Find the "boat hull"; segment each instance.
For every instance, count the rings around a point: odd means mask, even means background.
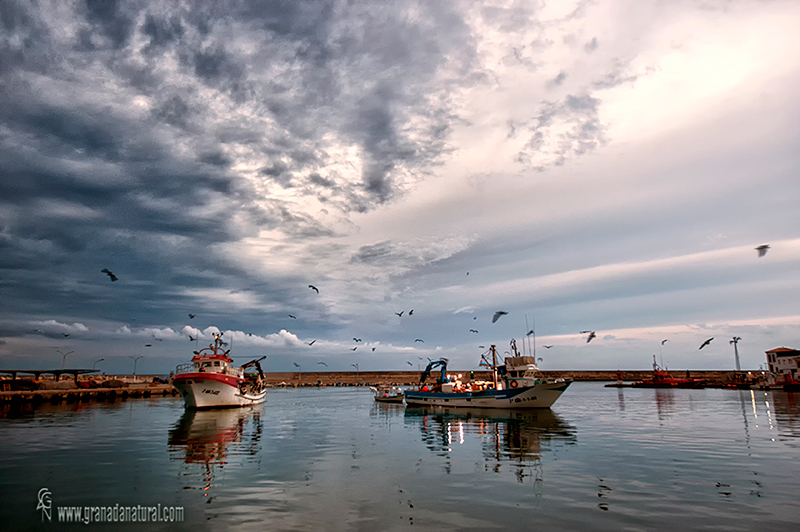
[[[475,392],[455,392],[451,393],[413,390],[405,390],[405,400],[407,405],[422,406],[470,407],[483,408],[521,409],[528,408],[550,408],[572,382],[567,382],[545,383],[527,387],[511,388],[503,390],[487,390]]]
[[[184,400],[186,406],[190,408],[215,408],[238,407],[263,403],[266,398],[266,390],[256,393],[243,393],[239,388],[240,379],[213,374],[193,373],[179,376],[173,380],[173,384]]]
[[[404,399],[404,395],[400,395],[396,396],[376,396],[375,399],[376,402],[387,403],[393,403],[398,404],[403,403]]]

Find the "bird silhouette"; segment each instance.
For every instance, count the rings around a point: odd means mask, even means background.
[[[297,319],[296,316],[289,314],[288,317],[290,317],[292,319]]]
[[[372,348],[373,353],[376,349],[376,347],[372,347]]]
[[[543,347],[547,349],[549,349],[553,347],[553,345],[544,345]]]
[[[414,342],[419,342],[424,343],[424,340],[418,338],[414,340],[416,341]]]
[[[68,337],[71,335],[68,333],[62,333],[64,337]]]
[[[354,337],[353,340],[357,342],[361,342],[362,340],[362,339]]]
[[[355,347],[351,349],[352,351],[356,351],[358,346]]]
[[[296,363],[297,362],[293,362],[293,364],[294,366],[299,368],[301,367],[300,364]]]
[[[408,313],[409,317],[411,314],[412,316],[414,311],[412,308]]]
[[[755,249],[758,253],[758,258],[765,256],[765,255],[770,248],[770,246],[766,244],[765,245],[761,245],[755,248]]]
[[[504,311],[498,311],[496,312],[495,312],[492,319],[492,323],[494,323],[501,317],[508,314],[508,312]]]
[[[191,341],[195,341],[197,339],[195,338],[190,335],[189,336],[189,340]]]
[[[316,339],[313,340],[306,345],[312,346],[316,341]]]
[[[587,342],[588,343],[593,339],[597,336],[596,335],[595,331],[582,331],[582,333],[588,333]]]
[[[193,319],[197,316],[194,314],[190,314],[192,313],[188,314],[189,319]]]
[[[699,350],[703,349],[705,346],[709,345],[714,338],[715,337],[711,337],[706,340],[700,345]]]
[[[398,315],[398,317],[402,317],[402,316],[404,312],[405,311],[402,311],[398,313],[396,311],[395,314]]]
[[[470,332],[474,333],[478,333],[479,331],[474,329],[470,329]]]
[[[328,365],[324,362],[321,361],[316,363],[319,365],[325,365],[323,366],[328,367]]]
[[[145,344],[144,348],[145,347],[152,347],[152,344]]]
[[[314,290],[318,295],[319,293],[319,289],[313,285],[309,284],[308,286],[309,288]]]
[[[664,345],[668,340],[669,339],[665,339],[661,341],[661,345]]]
[[[101,270],[102,273],[106,273],[109,277],[112,282],[118,281],[118,277],[113,273],[106,268],[105,268]]]
[[[412,367],[413,367],[413,363],[409,361],[407,361],[407,364]]]
[[[529,330],[526,334],[526,336],[530,336],[536,333],[535,332],[534,330]]]

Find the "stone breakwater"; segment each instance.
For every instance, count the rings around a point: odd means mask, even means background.
[[[33,382],[29,379],[13,381],[7,379],[1,380],[0,403],[48,403],[52,404],[95,401],[109,401],[143,398],[176,396],[177,392],[172,385],[152,381],[159,376],[108,376],[94,387],[81,386],[91,379],[79,378],[77,382],[72,380]],[[419,383],[420,372],[416,371],[361,372],[279,372],[265,373],[266,385],[271,387],[346,386],[373,386],[385,384],[404,386],[413,386]],[[544,376],[554,379],[559,377],[576,381],[616,381],[620,372],[625,381],[637,381],[652,377],[652,371],[626,370],[621,371],[543,371]],[[694,370],[681,370],[671,372],[675,377],[691,377],[718,383],[733,382],[735,373],[730,371]],[[486,371],[453,370],[448,375],[461,375],[462,380],[491,380],[491,373]],[[21,383],[27,383],[27,389],[15,389]],[[31,384],[38,384],[39,389],[33,388]]]
[[[362,371],[360,372],[303,372],[265,373],[268,386],[337,386],[393,384],[403,386],[418,385],[421,372],[417,371],[374,372]],[[543,375],[550,379],[563,378],[578,381],[616,381],[620,372],[624,381],[634,381],[652,378],[653,372],[648,370],[601,371],[542,371]],[[700,370],[688,370],[688,377],[717,382],[727,382],[733,380],[734,371]],[[485,371],[454,370],[448,371],[448,375],[462,375],[462,380],[492,380],[491,372]],[[687,377],[687,370],[671,371],[674,377]]]

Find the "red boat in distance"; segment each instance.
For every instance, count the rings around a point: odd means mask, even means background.
[[[678,378],[674,377],[667,371],[663,369],[657,364],[654,355],[653,360],[653,374],[651,378],[638,381],[628,384],[622,383],[621,372],[618,376],[617,383],[605,385],[608,387],[630,387],[653,388],[699,388],[704,387],[706,383],[705,379],[696,379],[688,378],[688,370],[687,373],[687,378]]]

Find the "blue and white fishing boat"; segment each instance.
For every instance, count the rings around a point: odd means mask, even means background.
[[[518,408],[550,408],[571,383],[571,380],[559,379],[550,380],[542,375],[535,363],[535,356],[522,356],[517,352],[515,343],[512,341],[514,356],[506,357],[504,365],[497,365],[496,345],[491,345],[492,362],[484,361],[480,364],[492,370],[492,381],[462,382],[459,375],[453,376],[447,374],[447,359],[433,360],[421,375],[420,383],[417,389],[404,391],[406,405],[517,409]],[[430,387],[425,382],[435,368],[441,368],[440,375]]]

